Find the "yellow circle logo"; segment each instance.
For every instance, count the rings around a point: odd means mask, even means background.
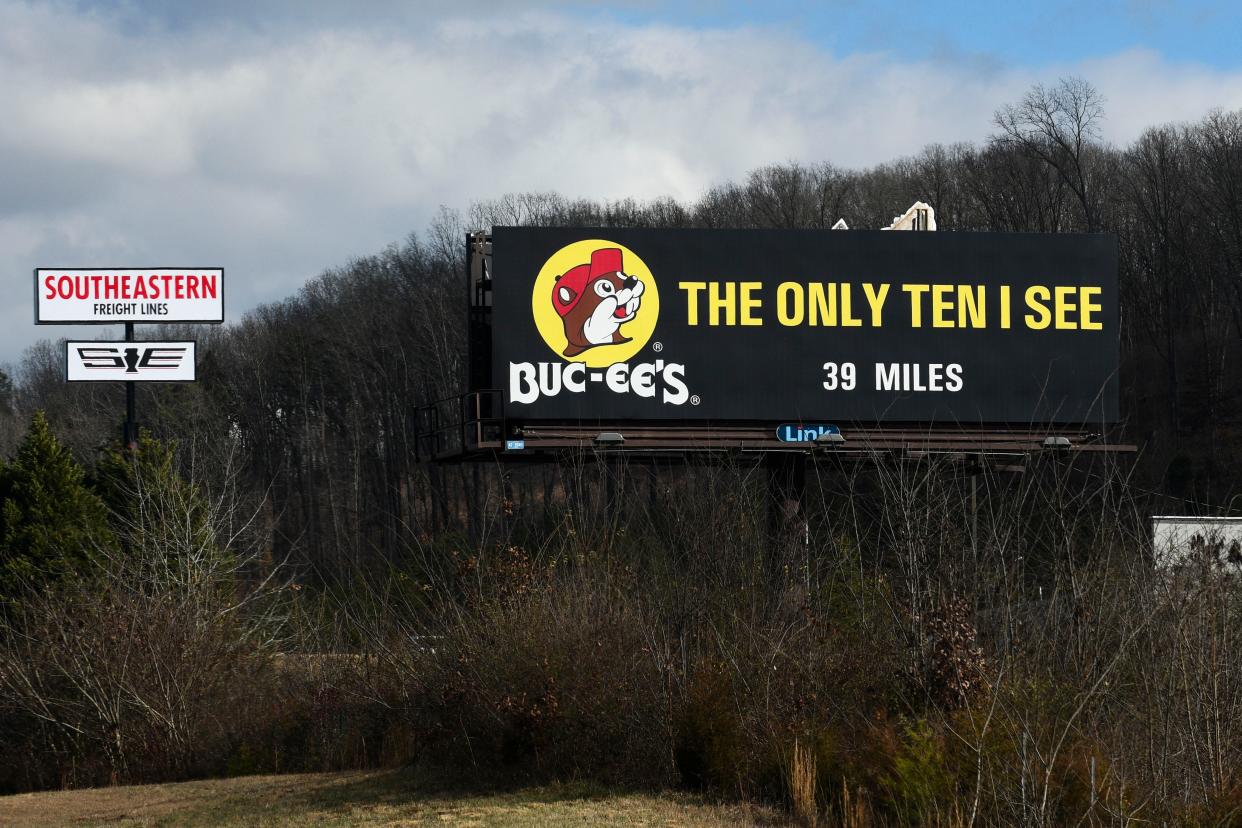
[[[575,242],[560,249],[544,263],[535,281],[532,296],[532,314],[538,330],[549,347],[564,359],[598,369],[629,360],[645,346],[654,331],[659,312],[659,294],[654,278],[644,262],[628,248],[614,242],[593,239]]]

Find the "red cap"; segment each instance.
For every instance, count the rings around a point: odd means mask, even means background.
[[[592,252],[589,266],[584,264],[573,267],[559,278],[553,285],[553,304],[560,316],[565,316],[577,305],[588,283],[602,275],[623,271],[622,252],[619,248],[603,248]],[[568,288],[573,294],[569,301],[564,301],[558,290],[562,287]]]
[[[593,251],[590,266],[590,279],[594,279],[600,275],[623,271],[622,260],[622,251],[617,248],[606,248]]]

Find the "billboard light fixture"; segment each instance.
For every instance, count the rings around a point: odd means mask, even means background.
[[[1043,448],[1060,449],[1067,449],[1071,447],[1071,442],[1069,437],[1052,435],[1045,438],[1043,444]]]
[[[594,438],[594,445],[602,447],[619,447],[624,445],[625,441],[625,437],[619,432],[602,432]]]
[[[846,442],[846,438],[840,432],[827,431],[817,436],[814,440],[817,445],[832,446],[838,446]]]

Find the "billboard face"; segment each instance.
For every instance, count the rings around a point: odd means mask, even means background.
[[[950,425],[1111,422],[1117,420],[1119,346],[1116,239],[1110,235],[1067,235],[852,231],[497,228],[493,229],[492,386],[503,390],[507,417],[518,419],[772,420],[778,422],[902,422]]]
[[[36,324],[92,324],[181,322],[186,323],[223,323],[224,272],[218,268],[118,269],[64,269],[40,268],[35,271]]]
[[[134,342],[118,341],[86,342],[71,341],[66,343],[66,368],[68,381],[127,381],[170,382],[195,380],[195,341]]]

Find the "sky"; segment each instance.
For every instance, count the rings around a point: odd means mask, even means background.
[[[117,2],[0,0],[0,363],[16,363],[35,340],[119,330],[34,326],[31,281],[34,267],[222,266],[226,270],[229,322],[260,303],[288,297],[310,278],[422,231],[437,211],[512,192],[556,190],[570,197],[694,199],[707,188],[765,164],[795,160],[861,167],[916,153],[929,142],[982,141],[992,132],[992,113],[1036,84],[1076,75],[1093,83],[1106,98],[1105,139],[1123,146],[1152,124],[1197,120],[1213,108],[1242,109],[1242,8],[1233,3],[1128,1],[1028,3],[731,2],[638,0],[614,4],[501,0],[326,2],[319,0],[121,0]]]

